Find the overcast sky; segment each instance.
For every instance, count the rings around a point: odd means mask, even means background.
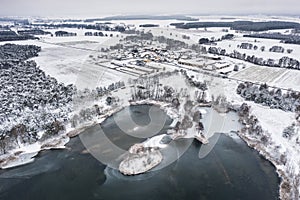
[[[0,0],[0,15],[6,15],[15,16],[19,15],[42,16],[64,16],[69,15],[78,16],[82,15],[95,16],[125,14],[285,14],[300,15],[300,0],[146,0],[83,0]]]

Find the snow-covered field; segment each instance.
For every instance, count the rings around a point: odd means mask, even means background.
[[[85,61],[89,54],[90,53],[85,51],[54,45],[50,47],[42,48],[40,55],[34,59],[40,67],[44,71],[51,76],[55,77],[60,82],[68,84],[74,84],[76,81],[77,75],[82,67]]]
[[[300,71],[294,70],[286,70],[284,73],[272,82],[272,84],[273,84],[280,87],[289,88],[299,91],[300,91]]]
[[[24,45],[29,44],[40,46],[42,47],[42,51],[40,52],[38,57],[33,58],[37,63],[39,67],[49,75],[55,77],[60,82],[67,84],[74,84],[80,87],[81,80],[77,80],[86,78],[86,80],[90,80],[89,76],[96,76],[99,78],[93,80],[89,83],[92,87],[96,86],[97,82],[102,85],[108,85],[118,80],[127,80],[128,77],[122,73],[118,73],[115,71],[107,71],[107,69],[89,62],[88,61],[90,55],[97,55],[101,48],[107,48],[111,45],[114,45],[119,39],[115,37],[83,36],[85,31],[91,31],[79,29],[66,28],[62,29],[50,29],[49,31],[53,33],[58,30],[62,30],[72,32],[76,32],[78,36],[60,37],[42,36],[40,40],[13,41],[11,42],[0,42],[0,44],[11,43]],[[115,32],[104,31],[104,33],[117,35]],[[96,30],[91,30],[92,32]]]
[[[254,82],[267,83],[271,83],[275,80],[286,71],[288,69],[278,68],[267,67],[254,65],[238,72],[232,76],[231,77],[242,80]]]
[[[298,70],[294,70],[282,68],[277,68],[262,66],[260,66],[248,64],[249,66],[244,69],[243,69],[238,72],[234,73],[229,77],[234,78],[240,80],[253,82],[258,83],[266,83],[271,86],[282,87],[280,88],[288,89],[292,89],[298,91],[300,91],[300,71]]]

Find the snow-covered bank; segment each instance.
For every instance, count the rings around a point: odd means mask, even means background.
[[[290,181],[291,177],[288,177],[288,176],[283,166],[278,163],[272,154],[273,153],[268,152],[266,148],[261,145],[254,139],[247,135],[241,134],[243,133],[238,132],[239,136],[246,142],[249,147],[253,148],[257,151],[265,158],[273,164],[276,168],[278,175],[281,179],[280,188],[280,199],[285,200],[287,200],[291,199],[289,189],[290,191]]]
[[[294,121],[294,113],[290,113],[279,110],[270,109],[266,113],[266,107],[251,104],[251,108],[249,114],[243,115],[241,117],[244,127],[239,133],[240,137],[244,139],[249,146],[255,149],[275,166],[278,174],[281,179],[280,190],[280,198],[283,200],[295,199],[295,200],[299,199],[300,180],[299,171],[299,166],[300,162],[299,157],[299,144],[282,136],[285,129],[288,126]],[[259,126],[261,126],[262,130],[258,132],[254,130],[260,129]]]
[[[209,86],[209,93],[216,95],[223,92],[223,94],[227,99],[237,110],[243,103],[247,103],[250,107],[250,115],[253,115],[255,121],[258,120],[256,130],[251,134],[239,131],[239,136],[251,147],[257,150],[261,155],[274,164],[278,172],[279,177],[281,178],[280,193],[280,198],[284,200],[288,199],[299,200],[300,198],[299,194],[300,188],[299,168],[300,164],[299,155],[300,154],[299,147],[299,138],[297,143],[297,137],[299,137],[299,122],[296,122],[295,112],[288,112],[278,109],[270,109],[270,107],[247,101],[237,94],[236,90],[239,83],[235,81],[224,79],[214,78]],[[298,132],[296,127],[295,132],[291,139],[283,137],[283,133],[286,128],[291,126],[294,122],[298,128]],[[211,80],[211,76],[204,75],[199,77],[200,78],[206,80]],[[257,134],[258,130],[261,134]],[[248,124],[246,128],[250,127]]]
[[[41,141],[12,150],[5,154],[0,156],[0,168],[3,169],[11,168],[23,165],[30,163],[34,161],[34,157],[37,156],[40,151],[52,149],[64,149],[66,144],[69,142],[70,138],[65,134],[63,134]]]
[[[90,121],[82,124],[75,128],[71,128],[71,125],[69,124],[66,126],[68,127],[66,131],[60,134],[49,138],[42,141],[38,141],[32,144],[23,144],[18,148],[12,150],[0,156],[0,169],[6,169],[11,168],[23,165],[30,163],[34,161],[34,157],[37,156],[40,151],[54,149],[64,149],[66,144],[70,141],[70,138],[78,136],[81,133],[88,128],[94,126],[103,122],[104,120],[128,106],[133,105],[140,105],[149,104],[157,106],[161,108],[171,117],[176,117],[176,113],[172,109],[168,109],[168,104],[163,102],[159,102],[150,100],[145,100],[141,101],[133,102],[124,101],[119,105],[117,107],[113,107],[107,106],[106,110],[105,110],[104,114],[94,118]]]

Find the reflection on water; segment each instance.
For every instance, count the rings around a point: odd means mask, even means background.
[[[88,154],[81,153],[85,149],[78,137],[72,139],[68,145],[69,150],[42,151],[34,163],[8,170],[0,170],[0,200],[17,200],[21,199],[28,200],[74,200],[121,199],[174,199],[221,200],[256,199],[271,200],[278,199],[278,186],[279,180],[272,165],[247,146],[245,143],[222,134],[214,148],[204,159],[199,159],[198,155],[201,144],[194,141],[187,151],[175,162],[163,169],[132,177],[125,177],[116,170],[107,167]],[[122,139],[123,135],[118,136],[118,131],[110,118],[102,124],[106,131]],[[131,114],[135,116],[147,110],[149,106],[140,106],[134,108]],[[143,115],[134,119],[144,124],[146,117]],[[186,140],[179,140],[174,144],[179,148]],[[125,136],[124,140],[125,146],[133,142]],[[177,153],[173,152],[163,152],[164,155]]]

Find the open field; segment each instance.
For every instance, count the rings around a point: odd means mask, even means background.
[[[272,84],[273,84],[280,87],[288,88],[292,88],[292,89],[300,91],[300,71],[294,70],[286,70],[285,73],[284,73],[276,79],[274,80]]]
[[[288,69],[278,68],[267,67],[254,65],[252,66],[250,66],[243,70],[242,70],[231,76],[231,78],[234,78],[245,81],[257,82],[264,83],[271,83]]]
[[[268,85],[282,88],[287,89],[291,89],[295,90],[300,91],[300,71],[282,68],[277,68],[267,67],[254,65],[252,66],[246,67],[246,68],[237,72],[230,76],[230,78],[238,79],[238,80],[254,82],[263,83],[267,83]]]
[[[106,48],[116,43],[118,39],[114,37],[104,37],[82,36],[83,32],[81,29],[75,37],[52,37],[48,36],[44,37],[40,40],[14,41],[9,43],[26,45],[24,44],[31,44],[43,47],[41,52],[40,52],[38,57],[33,58],[37,63],[41,69],[45,71],[47,75],[54,77],[60,82],[67,84],[74,84],[80,88],[83,86],[89,87],[101,86],[106,86],[118,80],[127,80],[130,76],[123,73],[108,69],[89,61],[89,56],[93,54],[98,54],[100,48]],[[9,42],[1,42],[0,44],[4,44]]]

